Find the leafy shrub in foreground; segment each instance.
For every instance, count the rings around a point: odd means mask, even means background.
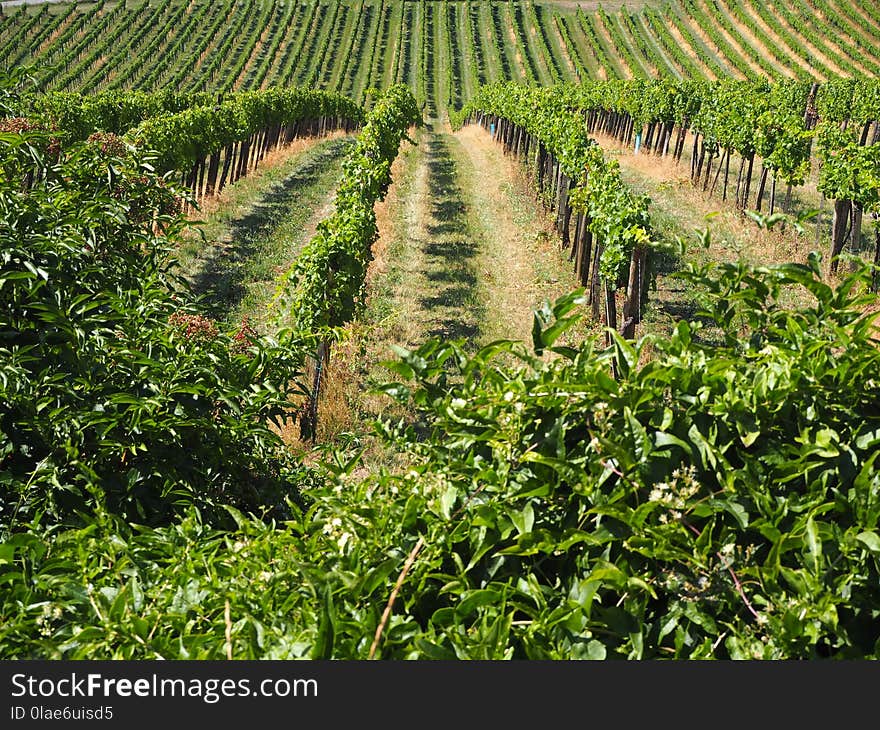
[[[455,344],[431,342],[394,365],[405,381],[386,386],[387,393],[418,409],[419,428],[383,426],[383,434],[412,453],[415,464],[406,473],[355,479],[352,461],[328,459],[339,476],[309,488],[310,507],[275,527],[237,514],[238,530],[227,533],[203,526],[195,514],[163,529],[134,528],[103,517],[81,531],[18,535],[0,546],[0,578],[8,587],[0,602],[0,650],[5,656],[218,658],[226,655],[227,614],[235,658],[368,658],[379,628],[376,656],[383,658],[878,658],[880,591],[880,474],[876,464],[880,443],[880,354],[856,289],[864,285],[864,271],[833,290],[823,283],[816,260],[810,265],[751,269],[740,264],[689,273],[690,282],[707,292],[705,318],[722,333],[708,345],[695,324],[681,323],[668,339],[645,339],[635,347],[618,338],[611,349],[557,347],[558,334],[576,321],[576,293],[539,315],[535,343],[560,355],[545,363],[516,343],[498,342],[470,356]],[[809,295],[811,305],[784,307],[792,292]],[[397,581],[401,588],[384,624],[383,613]],[[503,365],[516,353],[523,366]],[[619,380],[609,375],[616,359]]]
[[[504,646],[515,656],[542,658],[587,656],[785,658],[877,656],[880,643],[875,611],[880,597],[880,469],[880,352],[872,338],[876,330],[856,290],[864,284],[864,271],[833,290],[822,282],[817,258],[808,266],[792,265],[753,269],[741,264],[723,266],[717,276],[692,270],[689,283],[708,291],[703,316],[724,334],[719,345],[703,344],[697,326],[682,321],[669,339],[644,339],[636,348],[619,338],[604,352],[558,348],[563,360],[514,373],[493,365],[491,347],[469,360],[456,347],[433,345],[411,354],[398,369],[420,381],[413,391],[396,385],[395,392],[420,404],[433,431],[419,447],[425,465],[400,490],[425,479],[440,480],[447,510],[462,509],[467,516],[451,526],[433,570],[436,588],[426,609],[417,597],[411,611],[434,629],[418,646],[426,655],[478,654],[488,646]],[[552,348],[559,328],[553,323],[538,335],[539,344]],[[794,289],[814,302],[794,309],[785,304]],[[463,376],[460,385],[446,387],[450,365]],[[612,358],[621,376],[617,381],[608,375]]]
[[[294,339],[242,339],[201,321],[197,304],[174,275],[170,250],[182,224],[178,192],[117,137],[105,134],[61,150],[55,161],[46,161],[39,152],[43,136],[25,131],[0,135],[0,520],[10,529],[35,517],[49,523],[103,507],[144,523],[162,522],[183,505],[196,504],[205,509],[218,500],[254,509],[282,504],[294,490],[288,462],[269,423],[287,412],[287,393],[295,389],[302,349]]]

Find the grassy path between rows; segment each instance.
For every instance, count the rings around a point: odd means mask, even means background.
[[[190,231],[187,242],[179,251],[184,275],[204,298],[210,312],[219,320],[236,323],[246,316],[253,327],[265,328],[277,278],[287,270],[314,231],[318,222],[329,214],[345,156],[353,143],[353,136],[333,135],[328,137],[299,140],[289,149],[263,164],[258,172],[229,186],[217,200],[205,206],[197,230]]]
[[[414,144],[405,145],[393,168],[393,185],[376,211],[380,232],[369,274],[367,307],[362,317],[348,329],[349,338],[335,350],[321,406],[319,441],[327,441],[369,423],[372,419],[389,415],[390,399],[374,392],[376,386],[392,378],[382,362],[396,359],[393,344],[413,350],[429,338],[459,339],[471,350],[502,338],[530,342],[534,308],[575,288],[576,282],[566,255],[561,253],[550,223],[527,188],[523,172],[481,128],[473,126],[455,133],[446,125],[435,120],[415,133]]]
[[[575,287],[575,280],[555,241],[548,221],[527,191],[519,169],[480,127],[468,127],[455,134],[437,123],[419,132],[416,145],[404,152],[402,173],[385,207],[372,280],[369,316],[378,314],[388,342],[414,348],[428,337],[461,338],[474,348],[502,338],[529,340],[533,310],[548,298],[552,299]]]

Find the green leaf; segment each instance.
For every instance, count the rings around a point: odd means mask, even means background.
[[[424,638],[420,638],[416,639],[415,644],[421,655],[428,659],[435,660],[445,660],[449,661],[458,659],[457,655],[450,649],[443,647]]]
[[[131,617],[132,627],[136,635],[141,639],[146,640],[150,631],[150,625],[146,619],[136,615]]]
[[[587,659],[597,661],[605,660],[607,655],[606,647],[599,640],[591,639],[587,645]]]
[[[328,584],[324,589],[323,593],[324,597],[316,640],[312,650],[311,659],[331,659],[333,655],[335,635],[335,622],[336,616],[332,593]]]
[[[694,452],[691,444],[679,438],[673,434],[662,431],[655,431],[653,435],[654,439],[655,449],[659,451],[665,447],[674,446],[681,448],[689,458],[693,456]]]
[[[451,517],[452,509],[456,501],[458,494],[458,489],[453,485],[448,485],[440,499],[440,512],[443,517],[448,520]]]
[[[606,563],[601,567],[597,568],[590,573],[586,580],[592,582],[607,583],[618,588],[624,588],[627,582],[627,575],[615,565],[611,563]]]
[[[521,511],[513,510],[508,510],[507,514],[516,528],[519,535],[522,535],[531,532],[534,521],[534,511],[531,503],[527,503],[525,507]]]
[[[453,626],[456,621],[455,613],[456,609],[449,607],[442,607],[433,613],[430,619],[430,623],[436,626],[443,627]]]
[[[580,315],[570,316],[558,320],[548,327],[542,332],[540,337],[543,347],[551,347],[557,339],[566,331],[572,327],[575,323],[581,319]]]
[[[497,591],[488,589],[480,589],[463,593],[462,598],[455,610],[455,615],[460,619],[468,616],[480,607],[494,605],[500,606],[503,598],[502,594]]]
[[[701,458],[702,466],[707,469],[713,468],[717,466],[717,461],[712,444],[707,441],[695,424],[692,424],[688,431],[688,435],[695,446]]]
[[[809,559],[808,564],[813,572],[818,572],[822,556],[822,544],[815,521],[814,521],[811,515],[806,521],[805,532],[805,538]]]
[[[855,539],[863,544],[871,553],[880,555],[880,535],[873,531],[863,531],[857,535]]]
[[[247,518],[236,508],[227,504],[222,506],[228,512],[235,522],[239,529],[245,529],[248,524]]]
[[[399,560],[394,558],[390,558],[383,561],[377,566],[368,572],[361,582],[360,589],[363,595],[370,595],[378,588],[384,585],[388,577],[400,565]]]

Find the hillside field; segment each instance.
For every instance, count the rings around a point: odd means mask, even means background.
[[[294,85],[338,91],[362,102],[368,90],[405,82],[419,99],[441,109],[460,106],[480,84],[509,80],[546,85],[554,82],[622,78],[739,78],[771,76],[824,78],[867,74],[873,76],[880,70],[880,12],[870,0],[806,0],[765,2],[721,0],[675,0],[671,2],[598,3],[464,0],[409,2],[395,0],[268,2],[261,0],[228,0],[184,3],[177,0],[43,4],[5,7],[0,36],[9,65],[33,65],[46,90],[139,90],[224,91]]]

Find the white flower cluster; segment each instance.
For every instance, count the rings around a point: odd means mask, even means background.
[[[657,502],[669,508],[673,519],[681,518],[681,512],[686,506],[688,501],[699,492],[700,484],[696,478],[696,468],[691,465],[684,469],[675,469],[672,473],[672,480],[668,482],[660,482],[655,484],[649,495],[649,501]],[[664,514],[659,517],[662,524],[668,521],[668,516]]]
[[[323,525],[323,533],[336,541],[340,550],[344,550],[345,546],[349,543],[353,536],[349,531],[341,529],[343,524],[341,518],[337,517],[333,517]]]
[[[61,618],[63,613],[63,609],[60,605],[47,602],[42,605],[41,614],[36,618],[35,622],[39,630],[40,635],[47,637],[51,635],[53,630],[52,624]]]
[[[329,536],[338,530],[336,529],[342,526],[342,520],[338,517],[334,517],[329,520],[324,524],[323,529],[324,534]]]

